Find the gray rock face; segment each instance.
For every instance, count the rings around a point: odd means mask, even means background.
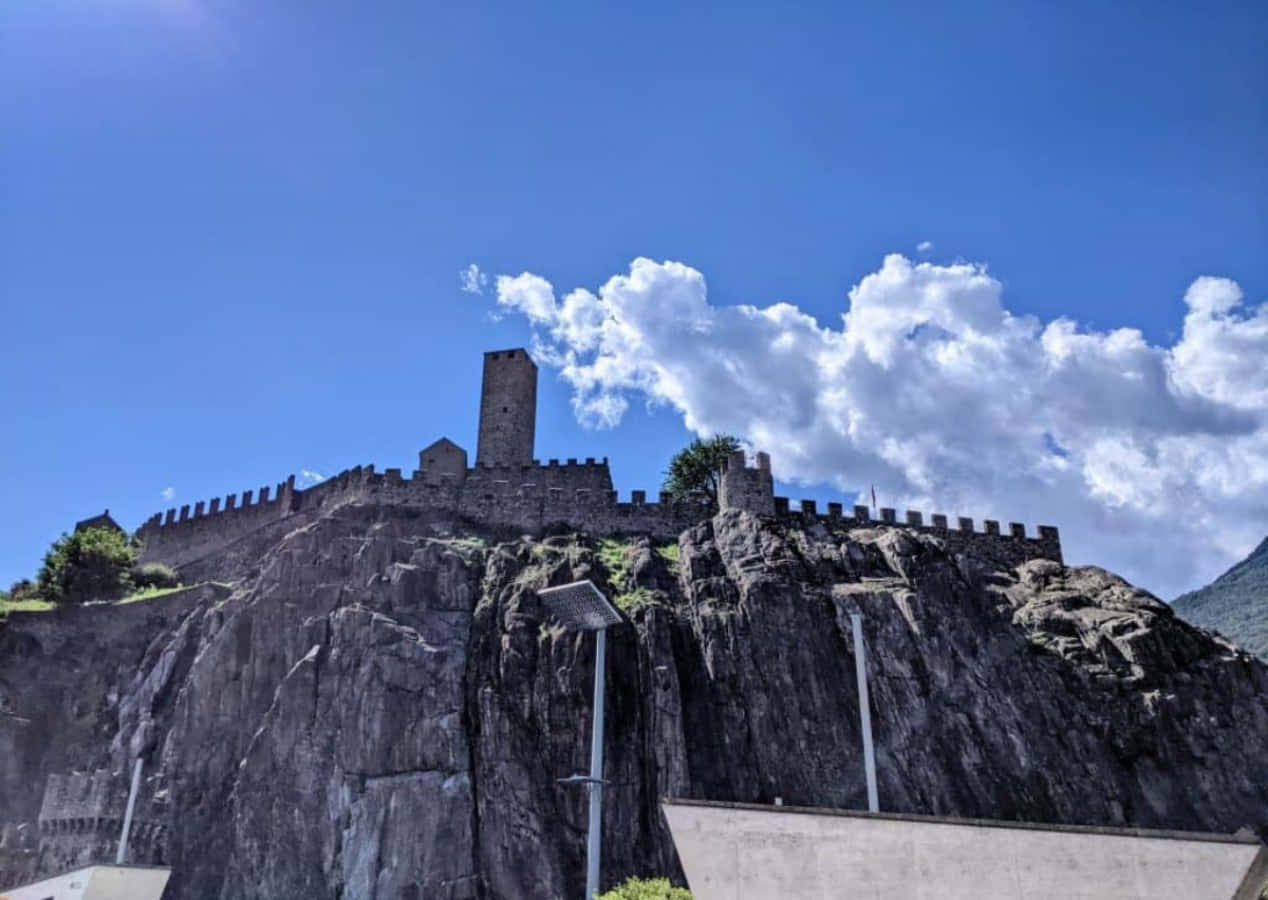
[[[882,808],[903,812],[1227,831],[1268,821],[1268,666],[1172,616],[1167,606],[1102,570],[1035,560],[1012,570],[997,560],[952,553],[933,536],[884,527],[840,532],[778,524],[730,511],[683,534],[675,548],[563,535],[539,541],[437,536],[426,521],[389,507],[343,507],[274,541],[251,559],[239,549],[218,564],[237,584],[180,609],[156,606],[116,640],[103,640],[87,609],[45,620],[16,613],[0,633],[0,751],[0,822],[35,822],[46,776],[76,769],[122,771],[134,752],[147,760],[146,800],[166,816],[165,845],[154,853],[175,867],[169,898],[555,898],[576,895],[584,879],[585,798],[555,779],[587,769],[593,641],[544,622],[536,589],[589,576],[631,613],[609,640],[603,881],[680,871],[656,802],[662,796],[852,807],[865,803],[849,614],[864,614]],[[200,561],[201,574],[217,573],[213,559]]]

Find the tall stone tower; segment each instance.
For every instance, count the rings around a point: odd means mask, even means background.
[[[532,464],[534,449],[537,377],[537,367],[525,349],[516,349],[485,352],[484,359],[476,464],[501,466]]]

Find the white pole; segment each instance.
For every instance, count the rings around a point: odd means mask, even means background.
[[[595,662],[592,737],[589,795],[589,805],[586,900],[592,900],[598,895],[599,885],[601,842],[601,809],[603,761],[606,627],[596,631],[596,655]]]
[[[869,699],[861,620],[859,613],[851,614],[860,710],[864,748],[864,756],[869,812],[879,812],[874,750],[870,716]]]
[[[130,830],[137,794],[139,789],[142,766],[142,760],[139,756],[135,761],[130,791],[116,857],[116,865],[125,864]]]

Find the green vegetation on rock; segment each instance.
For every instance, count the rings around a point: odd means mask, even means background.
[[[1173,608],[1180,617],[1195,624],[1215,630],[1246,650],[1268,660],[1268,537],[1247,558],[1231,568],[1208,586],[1181,596],[1174,601]]]
[[[615,606],[622,611],[631,615],[640,610],[657,604],[661,602],[660,592],[643,587],[638,587],[632,590],[615,595],[612,599]]]
[[[630,551],[635,548],[624,541],[614,540],[609,537],[604,537],[598,544],[598,562],[602,563],[607,571],[607,579],[611,584],[612,588],[619,588],[624,587],[625,579],[629,577],[630,569]]]
[[[666,878],[644,879],[634,877],[629,879],[614,889],[599,895],[598,900],[691,900],[692,896],[689,890],[674,886]]]
[[[680,567],[680,557],[678,543],[672,543],[656,547],[656,553],[665,561],[667,569],[677,578]]]

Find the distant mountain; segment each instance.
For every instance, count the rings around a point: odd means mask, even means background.
[[[1216,630],[1240,646],[1268,660],[1268,537],[1253,552],[1206,587],[1185,594],[1174,600],[1173,609],[1183,618],[1195,624]]]

